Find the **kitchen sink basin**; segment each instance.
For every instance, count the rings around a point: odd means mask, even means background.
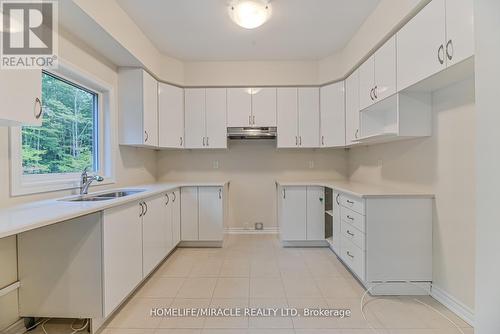
[[[146,190],[140,189],[136,189],[138,190],[123,190],[112,192],[95,195],[89,195],[77,197],[76,198],[64,199],[61,201],[72,202],[86,202],[103,201],[115,199],[132,195],[145,191]]]

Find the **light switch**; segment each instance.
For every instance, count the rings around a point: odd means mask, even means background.
[[[315,162],[311,160],[310,162],[309,160],[309,168],[312,169],[313,169],[315,165],[314,163]]]
[[[219,162],[218,160],[214,160],[213,163],[213,169],[218,169],[219,167]]]

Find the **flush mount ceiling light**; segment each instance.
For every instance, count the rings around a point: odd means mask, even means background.
[[[230,2],[228,10],[229,11],[229,15],[234,22],[240,26],[247,29],[253,29],[258,27],[265,23],[270,17],[272,13],[272,9],[271,7],[270,0],[235,0]]]

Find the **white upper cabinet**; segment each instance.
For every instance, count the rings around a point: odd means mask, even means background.
[[[121,144],[142,146],[149,147],[158,147],[158,83],[154,78],[142,69],[138,69],[124,68],[119,70],[119,104],[121,129]]]
[[[252,125],[258,127],[275,127],[276,125],[277,92],[277,88],[252,88]]]
[[[359,98],[360,110],[364,109],[373,104],[380,101],[396,92],[396,38],[393,36],[364,63],[359,68],[359,87],[360,94]]]
[[[158,108],[159,128],[159,146],[162,148],[184,148],[184,89],[163,83],[159,83],[159,104]]]
[[[276,88],[227,88],[228,127],[249,127],[253,126],[258,127],[267,127],[276,126]]]
[[[11,126],[25,125],[38,126],[42,125],[42,104],[41,99],[42,75],[41,70],[2,70],[0,74],[0,99],[2,102],[0,109],[0,125]]]
[[[445,23],[445,0],[433,0],[428,4],[411,20],[397,33],[397,71],[398,75],[397,82],[398,90],[404,89],[438,72],[446,67],[445,42],[446,38]]]
[[[298,119],[299,130],[298,134],[299,138],[299,147],[312,148],[319,147],[319,134],[320,128],[319,124],[320,120],[319,95],[319,88],[313,87],[309,88],[298,88]]]
[[[359,95],[359,70],[356,70],[346,79],[345,84],[345,99],[346,107],[345,105],[346,115],[345,113],[346,121],[346,145],[351,145],[355,144],[359,135],[359,109],[360,111],[359,102],[360,102]]]
[[[227,148],[226,110],[226,89],[222,88],[211,88],[209,89],[199,88],[185,90],[185,148]]]
[[[277,147],[281,148],[298,147],[298,92],[297,88],[277,88]]]
[[[473,4],[473,0],[446,0],[446,44],[445,49],[447,57],[447,65],[449,66],[457,63],[473,55],[474,55],[474,19],[473,15],[474,11]]]
[[[251,88],[227,88],[227,111],[228,127],[247,127],[252,126],[252,105]]]
[[[211,88],[206,90],[206,137],[205,148],[227,148],[227,133],[226,114],[227,116],[226,92],[226,88]]]
[[[321,147],[341,147],[345,146],[345,96],[344,81],[321,87],[320,92],[320,135],[321,133],[320,144]]]

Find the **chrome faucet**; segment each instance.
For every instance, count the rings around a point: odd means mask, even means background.
[[[87,170],[87,168],[85,168],[81,175],[80,186],[80,195],[85,195],[88,193],[88,189],[91,184],[94,181],[101,182],[105,179],[104,178],[98,175],[88,175]]]

